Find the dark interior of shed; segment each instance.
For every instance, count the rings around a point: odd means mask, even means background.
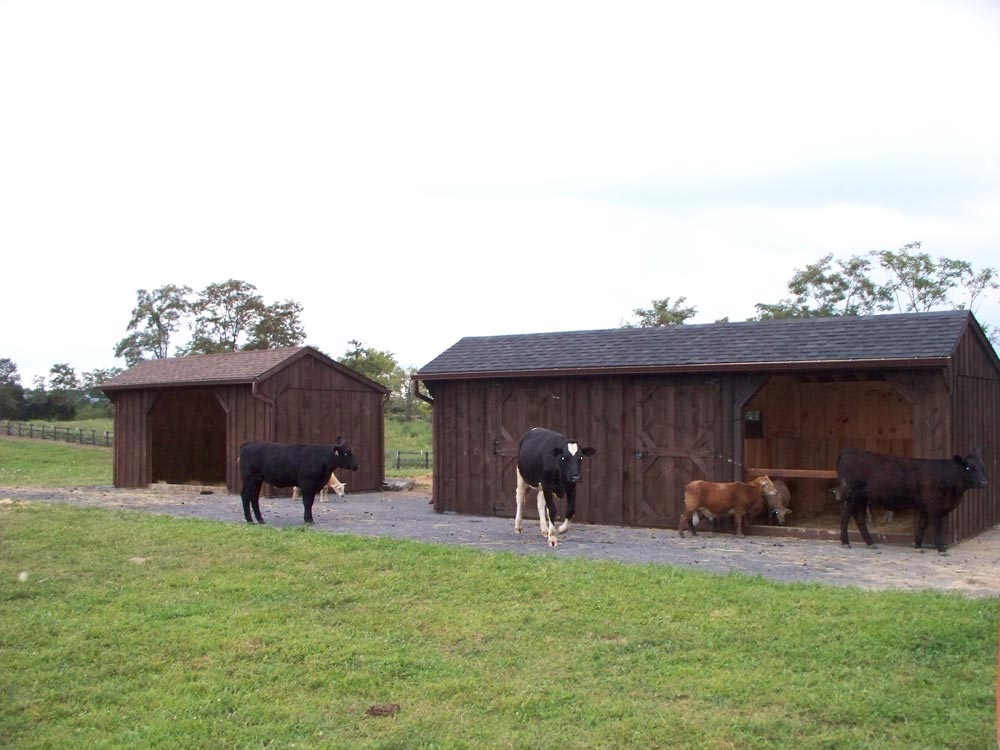
[[[766,471],[770,477],[782,479],[790,489],[792,514],[788,518],[788,525],[801,528],[839,529],[839,505],[834,492],[837,455],[845,447],[859,447],[874,451],[906,456],[913,455],[913,409],[892,384],[876,378],[860,379],[856,376],[824,374],[772,376],[744,406],[744,478]],[[895,514],[888,521],[884,512],[874,508],[869,528],[874,532],[907,534],[912,530],[913,520],[909,512]]]
[[[201,484],[205,485],[224,484],[226,479],[226,415],[221,405],[209,389],[192,388],[166,391],[159,396],[149,415],[152,452],[152,481],[173,484]]]

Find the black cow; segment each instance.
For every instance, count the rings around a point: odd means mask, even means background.
[[[963,458],[957,455],[950,459],[919,459],[874,453],[856,448],[847,448],[840,453],[837,463],[839,484],[837,492],[841,505],[841,543],[850,547],[847,530],[849,518],[853,516],[860,533],[869,547],[875,547],[866,525],[866,512],[870,504],[892,510],[917,509],[920,514],[915,534],[915,547],[921,550],[925,530],[930,520],[934,525],[934,543],[939,553],[946,554],[943,536],[943,522],[948,513],[958,506],[966,489],[986,487],[985,465],[974,450]]]
[[[521,534],[524,501],[528,488],[538,489],[537,500],[541,532],[548,540],[550,546],[557,546],[557,532],[561,534],[566,532],[575,513],[575,484],[581,477],[583,456],[592,456],[597,452],[592,447],[580,448],[579,444],[554,431],[536,427],[522,435],[518,451],[515,531]],[[566,511],[564,523],[557,530],[553,520],[558,517],[553,496],[561,498],[566,495]]]
[[[264,524],[259,507],[259,497],[262,483],[266,482],[275,487],[300,487],[304,509],[304,523],[313,524],[312,508],[316,493],[326,486],[334,469],[342,468],[354,471],[360,467],[346,442],[339,437],[333,445],[310,445],[267,442],[246,442],[240,448],[238,463],[242,485],[241,494],[243,509],[246,521],[252,524],[251,507],[258,523]]]

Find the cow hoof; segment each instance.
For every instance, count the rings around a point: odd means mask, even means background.
[[[522,529],[520,528],[515,528],[515,532],[518,534],[520,534],[522,533]]]
[[[938,552],[939,556],[950,556],[949,552],[945,549],[946,550],[939,550]]]
[[[548,546],[555,548],[558,544],[558,540],[554,534],[549,536],[548,541]]]

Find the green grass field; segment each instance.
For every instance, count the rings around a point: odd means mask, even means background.
[[[32,486],[109,485],[112,481],[112,455],[109,449],[96,450],[90,446],[81,446],[53,441],[18,439],[6,439],[0,435],[0,486]],[[431,423],[425,419],[408,422],[388,417],[385,421],[385,443],[387,449],[411,452],[432,450]],[[112,420],[86,420],[84,421],[43,423],[49,428],[56,426],[72,429],[82,428],[86,430],[95,429],[100,433],[113,428]],[[397,469],[386,463],[385,476],[394,478],[415,477],[427,482],[427,471],[419,467],[405,467]]]
[[[875,593],[810,585],[782,585],[734,575],[721,577],[670,568],[491,553],[452,547],[28,503],[0,505],[0,744],[12,748],[480,748],[795,748],[994,748],[997,601],[936,594]],[[367,716],[372,705],[400,704],[394,716]]]
[[[58,487],[71,486],[104,486],[112,484],[112,449],[48,441],[0,437],[0,486]]]

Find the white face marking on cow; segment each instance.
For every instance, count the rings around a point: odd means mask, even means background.
[[[578,444],[574,442],[575,443],[566,443],[570,454],[574,456],[576,455],[579,449]]]

